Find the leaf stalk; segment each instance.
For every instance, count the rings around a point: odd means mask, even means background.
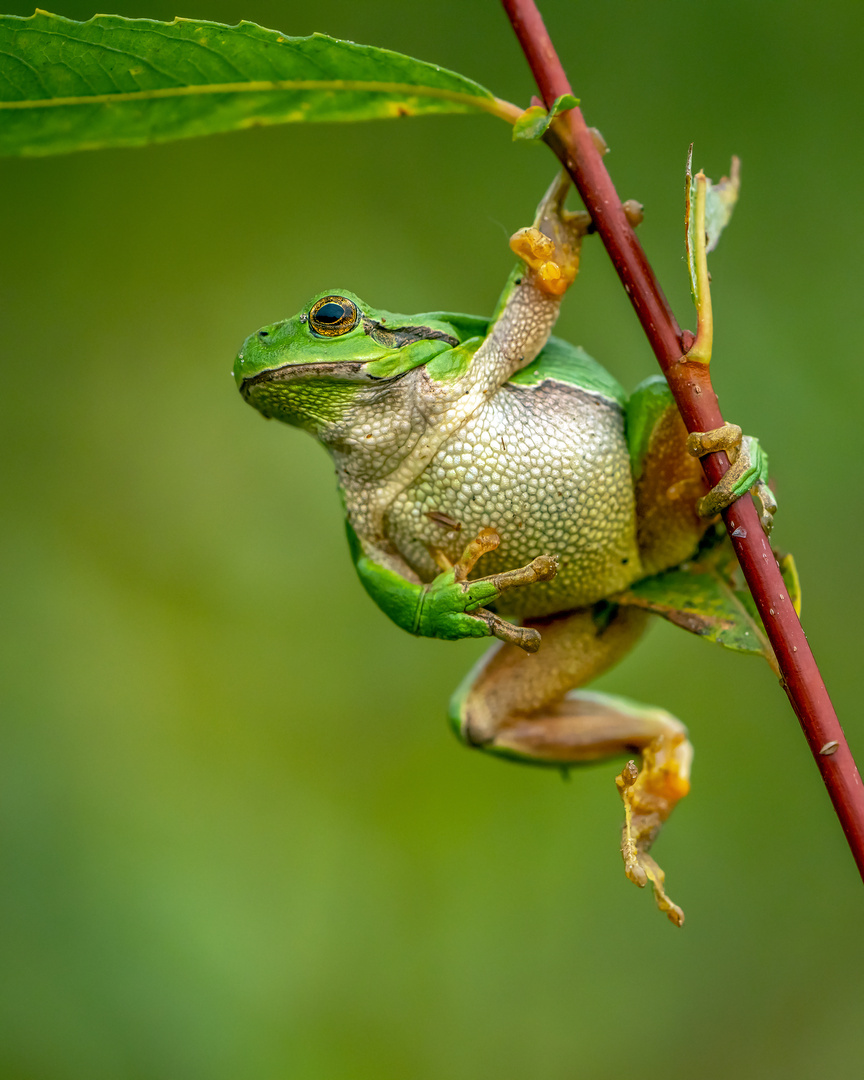
[[[696,184],[694,239],[695,250],[693,254],[696,283],[695,300],[697,311],[697,332],[695,340],[685,356],[690,361],[709,364],[712,356],[713,340],[713,313],[710,288],[710,278],[707,265],[707,243],[705,219],[706,215],[707,179],[704,172],[700,171],[695,178]]]

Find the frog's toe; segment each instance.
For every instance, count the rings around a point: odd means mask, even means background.
[[[491,551],[495,550],[500,545],[500,536],[494,528],[484,528],[468,543],[459,560],[452,568],[457,582],[466,580],[481,557]]]
[[[761,479],[756,482],[752,490],[753,497],[756,500],[761,522],[766,535],[770,533],[774,523],[774,516],[777,510],[777,503],[774,495],[767,483]]]
[[[509,623],[483,606],[494,601],[501,594],[512,589],[555,578],[558,568],[558,555],[541,555],[525,566],[484,577],[468,580],[468,576],[482,556],[496,549],[501,543],[498,531],[491,527],[482,529],[466,546],[458,562],[451,567],[441,567],[452,571],[454,583],[459,585],[467,598],[465,610],[472,618],[485,624],[487,633],[531,653],[536,652],[541,644],[539,631]]]
[[[470,583],[487,582],[493,585],[499,593],[525,585],[553,579],[557,573],[559,556],[546,554],[537,557],[525,566],[474,580]],[[482,556],[498,548],[501,542],[500,536],[496,529],[488,527],[482,529],[466,546],[458,562],[445,569],[452,569],[456,582],[467,582],[468,577]]]
[[[496,596],[513,589],[543,581],[548,581],[556,576],[558,568],[558,556],[541,555],[525,566],[472,581],[469,585],[474,585],[480,582],[492,586],[496,591]],[[487,622],[491,634],[530,653],[536,652],[540,648],[541,636],[537,630],[523,627],[507,622],[495,614],[485,609],[478,609],[473,613]]]
[[[533,273],[537,286],[543,292],[553,296],[562,296],[577,277],[579,262],[578,252],[559,247],[556,243],[537,228],[532,226],[518,230],[510,239],[510,248],[525,264],[529,271]]]
[[[496,614],[484,608],[479,608],[473,613],[475,617],[482,619],[486,624],[491,635],[506,643],[515,645],[527,653],[534,653],[539,650],[541,642],[541,635],[536,629],[517,625],[506,621]]]
[[[697,502],[697,510],[701,517],[710,518],[723,511],[750,490],[758,504],[762,526],[766,533],[770,532],[777,507],[776,501],[767,483],[768,459],[757,438],[742,435],[741,428],[733,424],[726,424],[709,432],[693,432],[688,437],[686,447],[691,455],[698,457],[720,450],[725,451],[730,461],[730,467],[718,483],[702,498]]]
[[[499,593],[533,583],[552,580],[557,575],[559,557],[555,555],[541,555],[525,566],[493,575],[487,579],[495,585]]]

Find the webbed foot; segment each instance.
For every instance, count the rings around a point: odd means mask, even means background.
[[[765,534],[770,533],[777,508],[777,503],[767,483],[768,459],[756,438],[742,435],[742,429],[736,424],[725,424],[721,427],[707,432],[693,432],[688,437],[686,446],[689,454],[699,457],[718,450],[725,450],[730,462],[730,467],[721,479],[697,504],[698,514],[707,518],[715,516],[750,490],[756,500]]]
[[[689,770],[693,751],[684,733],[659,734],[643,751],[642,769],[638,769],[634,761],[630,761],[615,780],[625,807],[625,822],[622,833],[622,853],[627,877],[640,888],[651,882],[657,906],[678,926],[684,925],[684,912],[669,897],[664,889],[665,874],[648,852],[661,827],[677,803],[689,790]]]

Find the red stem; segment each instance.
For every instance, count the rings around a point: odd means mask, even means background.
[[[859,870],[864,879],[864,788],[853,758],[751,499],[742,497],[723,514],[738,559],[780,666],[781,680],[813,753]],[[569,138],[553,139],[551,144],[571,176],[616,269],[680,409],[688,431],[707,431],[721,426],[723,422],[707,365],[686,360],[685,354],[694,339],[688,331],[681,330],[631,226],[579,107],[564,114],[569,121]],[[573,92],[533,0],[502,0],[548,109],[560,95]],[[725,454],[715,452],[702,460],[708,482],[715,485],[729,466]]]

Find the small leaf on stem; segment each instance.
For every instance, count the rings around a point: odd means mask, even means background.
[[[563,94],[557,98],[548,112],[542,105],[532,105],[521,114],[514,124],[513,129],[513,140],[537,141],[542,139],[555,118],[562,113],[579,105],[579,100],[573,94]]]

